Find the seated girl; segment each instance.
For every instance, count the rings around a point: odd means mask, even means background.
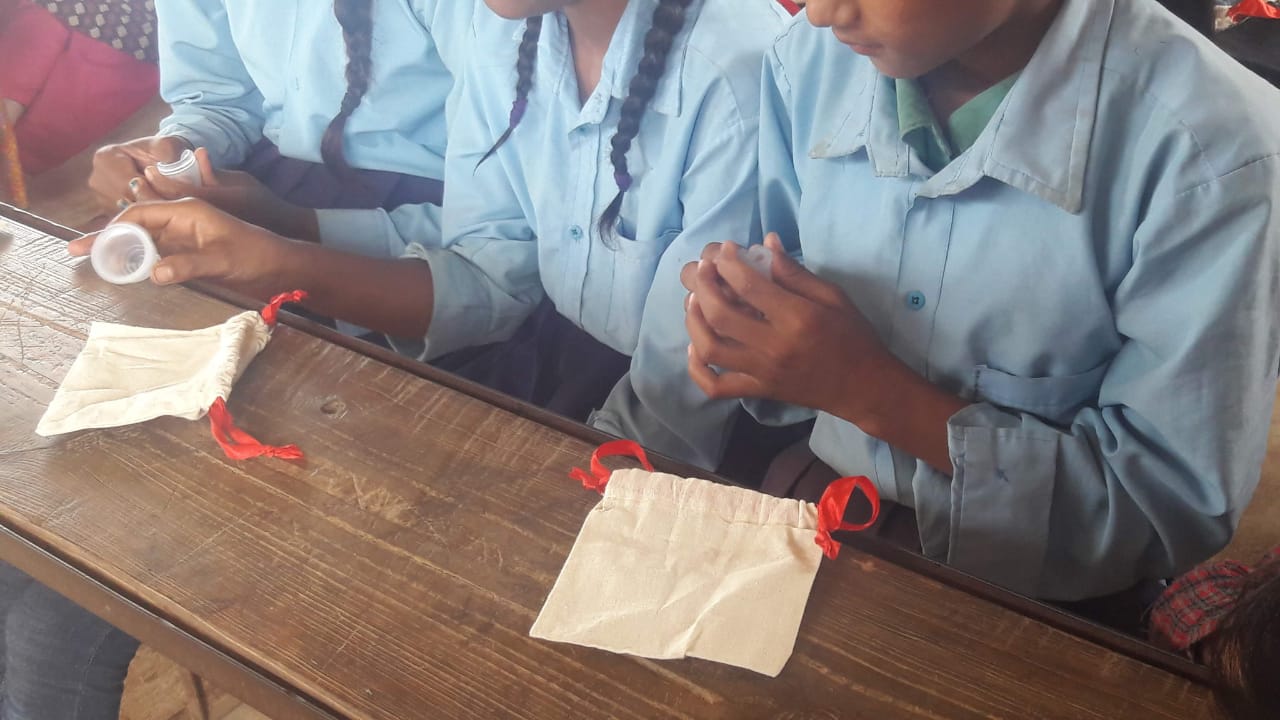
[[[156,135],[102,148],[96,155],[90,184],[105,205],[117,210],[137,200],[201,195],[244,217],[304,237],[317,239],[325,219],[313,209],[390,209],[406,203],[429,203],[438,224],[446,143],[446,102],[470,45],[475,0],[336,0],[330,5],[242,0],[168,0],[158,5],[162,97],[174,107]],[[227,187],[198,189],[161,176],[153,165],[177,160],[184,150],[197,149],[206,183]],[[214,175],[213,169],[236,169],[246,173]]]
[[[136,205],[118,218],[150,228],[164,256],[152,275],[161,284],[207,277],[263,297],[287,288],[306,289],[308,309],[387,334],[398,348],[572,417],[584,418],[595,409],[594,425],[691,462],[713,467],[727,440],[738,403],[708,401],[686,376],[678,272],[710,240],[758,234],[755,151],[763,52],[788,16],[774,0],[486,0],[503,17],[526,19],[514,38],[506,25],[483,21],[483,45],[466,68],[448,148],[443,243],[434,239],[431,219],[419,205],[384,215],[344,218],[331,235],[346,239],[342,249],[298,241],[249,225],[198,201]],[[87,254],[92,237],[71,244],[72,253]]]
[[[706,248],[706,261],[686,268],[691,376],[713,398],[761,398],[790,404],[749,403],[761,418],[818,414],[809,447],[838,475],[869,475],[884,498],[913,509],[923,553],[967,572],[1035,597],[1068,601],[1105,595],[1183,571],[1225,546],[1259,479],[1280,363],[1280,140],[1280,95],[1151,0],[977,0],[973,2],[811,0],[806,17],[781,35],[766,63],[760,149],[762,215],[774,261],[771,280],[750,269],[732,244]]]

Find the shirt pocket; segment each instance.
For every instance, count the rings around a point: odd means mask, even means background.
[[[648,240],[636,240],[634,232],[630,232],[626,222],[620,222],[613,237],[606,241],[612,260],[612,285],[609,292],[608,331],[623,347],[634,348],[639,336],[640,325],[647,299],[663,254],[680,232],[677,228],[666,231]]]
[[[1069,424],[1080,409],[1096,401],[1109,363],[1104,363],[1082,373],[1067,375],[1039,377],[1026,377],[1015,375],[983,365],[976,367],[975,392],[978,399],[1000,407],[1035,415],[1053,424],[1063,426]]]

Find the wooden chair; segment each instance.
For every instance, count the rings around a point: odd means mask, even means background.
[[[26,184],[17,143],[17,137],[4,112],[0,112],[0,167],[3,171],[0,181],[0,200],[21,208],[29,207]]]

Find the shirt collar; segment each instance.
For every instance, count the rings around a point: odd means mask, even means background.
[[[1046,36],[979,138],[971,148],[921,186],[920,195],[934,197],[958,193],[987,176],[1037,196],[1074,214],[1082,211],[1085,174],[1098,105],[1102,68],[1116,0],[1066,0]],[[810,149],[811,158],[833,158],[865,150],[877,176],[904,177],[910,171],[908,150],[899,133],[894,82],[876,72],[870,62],[861,63],[862,73],[851,80],[850,112],[836,124],[836,130]],[[1070,74],[1064,81],[1064,67]]]

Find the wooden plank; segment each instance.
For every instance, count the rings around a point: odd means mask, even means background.
[[[154,616],[156,634],[168,625],[336,716],[356,718],[465,717],[820,717],[973,718],[1208,717],[1205,688],[856,549],[822,566],[793,659],[777,680],[702,661],[655,662],[531,640],[526,634],[595,498],[564,476],[592,450],[586,441],[285,326],[245,374],[228,404],[242,426],[270,443],[297,441],[309,455],[306,463],[226,461],[209,439],[205,424],[168,418],[133,427],[42,440],[31,431],[87,333],[90,319],[192,329],[220,322],[234,311],[223,303],[181,288],[109,287],[65,255],[60,243],[11,225],[17,236],[0,253],[0,522]],[[163,650],[201,673],[208,658]]]

